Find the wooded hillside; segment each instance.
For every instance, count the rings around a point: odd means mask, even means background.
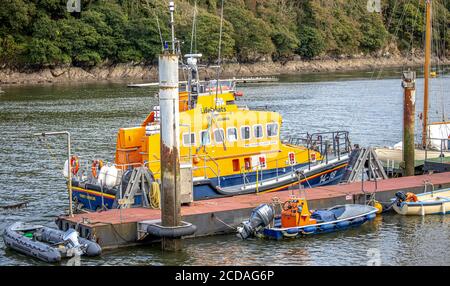
[[[382,0],[382,13],[368,13],[366,0],[224,0],[224,18],[222,55],[225,61],[252,62],[267,60],[286,60],[295,56],[307,59],[326,56],[337,57],[361,54],[380,55],[393,48],[407,54],[423,47],[424,29],[424,0]],[[0,17],[0,64],[4,67],[27,67],[36,68],[68,65],[86,67],[118,63],[153,63],[161,49],[161,44],[158,21],[164,41],[169,39],[167,0],[81,0],[81,13],[69,14],[66,8],[66,0],[1,0]],[[217,60],[220,22],[221,0],[176,0],[176,35],[183,43],[185,53],[191,50],[191,35],[195,1],[197,4],[196,31],[192,45],[193,51],[204,53],[204,60],[211,63]],[[434,9],[433,26],[434,35],[433,39],[434,53],[440,56],[448,56],[450,44],[450,0],[433,0]]]

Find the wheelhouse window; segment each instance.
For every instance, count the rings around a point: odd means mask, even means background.
[[[278,123],[271,123],[266,125],[267,129],[266,127],[267,131],[267,136],[270,137],[274,137],[278,135]]]
[[[259,139],[263,137],[263,129],[262,125],[255,125],[254,127],[253,125],[254,131],[254,137],[257,139]]]
[[[183,145],[186,146],[195,146],[195,141],[196,143],[195,137],[195,133],[184,133],[183,136]]]
[[[201,141],[201,145],[203,146],[205,145],[209,145],[211,144],[211,140],[209,131],[208,130],[204,130],[200,132]]]
[[[216,143],[223,143],[225,138],[224,130],[222,129],[215,129],[214,132],[214,139]]]
[[[227,129],[227,138],[228,142],[234,142],[238,140],[238,138],[237,129],[235,127],[231,127]]]
[[[251,136],[251,130],[249,126],[242,126],[241,129],[241,138],[244,140],[249,140]]]

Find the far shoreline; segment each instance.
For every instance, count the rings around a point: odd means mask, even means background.
[[[267,61],[248,64],[232,63],[224,64],[221,73],[221,78],[299,75],[339,72],[366,71],[372,70],[375,72],[388,68],[420,68],[423,64],[423,57],[418,57],[408,58],[400,56],[392,56],[390,57],[370,57],[348,58],[332,58],[304,61],[306,60],[294,60],[283,62],[279,62]],[[157,66],[137,64],[118,64],[110,66],[95,67],[90,69],[84,69],[77,67],[67,67],[47,68],[36,71],[16,71],[9,69],[0,69],[0,86],[9,86],[44,85],[59,83],[76,83],[123,82],[136,83],[154,81],[158,81]],[[200,72],[200,78],[215,78],[216,74],[216,69],[212,68],[203,68]],[[438,61],[435,59],[433,64],[439,63],[439,65],[450,65],[450,60],[448,59]]]

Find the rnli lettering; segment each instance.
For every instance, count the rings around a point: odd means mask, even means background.
[[[226,108],[225,107],[213,108],[208,107],[204,107],[203,109],[202,107],[202,113],[204,114],[212,112],[226,112]]]
[[[81,194],[79,196],[84,199],[89,199],[87,200],[95,201],[95,197],[87,195]]]

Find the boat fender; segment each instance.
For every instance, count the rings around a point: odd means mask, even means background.
[[[291,238],[296,237],[298,234],[298,232],[290,233],[288,231],[284,230],[285,231],[281,231],[281,232],[284,237]]]
[[[298,228],[288,228],[290,229],[286,229],[286,233],[291,234],[298,234],[299,230]]]
[[[377,210],[377,214],[380,214],[384,212],[383,206],[380,202],[376,201],[373,202],[373,207],[377,208],[378,212]]]
[[[118,169],[114,166],[110,166],[107,170],[106,174],[105,175],[105,179],[104,183],[106,187],[111,188],[112,188],[120,184],[121,174]]]
[[[167,227],[163,226],[158,223],[150,224],[147,227],[147,233],[154,236],[162,238],[180,238],[184,236],[187,236],[192,235],[196,232],[197,228],[195,225],[185,222],[181,221],[182,225],[181,226],[171,227]]]
[[[303,228],[304,233],[306,233],[307,234],[316,232],[317,228],[316,226],[308,226]]]
[[[109,168],[110,167],[106,165],[102,167],[99,172],[97,179],[99,183],[101,186],[105,185],[106,179],[106,175],[108,171]]]

